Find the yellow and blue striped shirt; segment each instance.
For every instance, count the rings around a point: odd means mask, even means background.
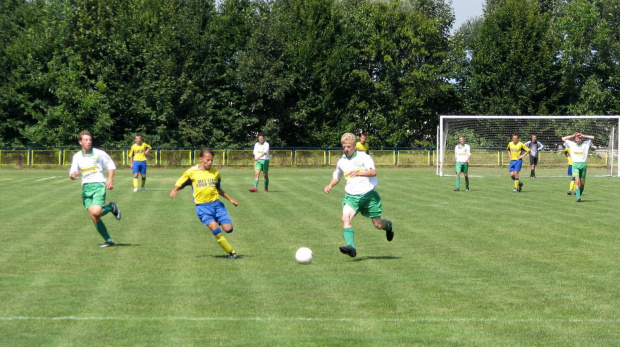
[[[512,141],[508,144],[507,149],[510,151],[511,155],[511,160],[519,160],[519,156],[521,155],[522,151],[529,152],[530,152],[530,149],[521,142],[516,143],[515,145]]]
[[[146,155],[146,150],[153,148],[148,144],[143,142],[142,145],[138,145],[134,143],[131,147],[128,153],[128,157],[133,159],[135,161],[145,161],[147,160]]]
[[[218,188],[220,187],[221,177],[219,173],[216,169],[212,168],[208,170],[202,170],[199,165],[187,169],[177,181],[176,180],[175,186],[183,188],[184,186],[192,184],[194,204],[200,204],[217,201],[219,198]]]

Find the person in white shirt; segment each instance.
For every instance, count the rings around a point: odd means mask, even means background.
[[[328,195],[334,186],[338,184],[343,177],[346,181],[344,198],[342,203],[343,209],[342,217],[343,227],[343,235],[347,246],[338,247],[342,253],[354,258],[357,254],[354,242],[354,231],[352,227],[352,219],[359,211],[363,216],[371,218],[372,223],[377,229],[386,231],[386,237],[388,241],[392,241],[394,233],[391,221],[382,219],[382,206],[381,199],[376,190],[378,183],[374,161],[371,156],[362,151],[357,151],[355,134],[346,133],[340,138],[344,153],[338,162],[329,184],[324,188],[324,192]]]
[[[259,132],[258,137],[258,142],[254,146],[253,153],[255,164],[254,184],[253,188],[248,189],[251,192],[258,192],[258,186],[260,173],[262,170],[264,177],[264,192],[267,193],[269,188],[269,177],[268,173],[269,169],[269,162],[270,158],[269,153],[269,143],[265,141],[265,135]]]
[[[536,177],[535,172],[536,166],[538,163],[538,151],[542,150],[545,146],[541,142],[537,141],[537,135],[531,135],[531,140],[526,142],[524,145],[530,149],[529,155],[531,170],[530,178],[535,179]]]
[[[468,165],[469,161],[471,157],[471,150],[469,145],[465,143],[465,139],[462,135],[459,138],[459,144],[455,148],[455,155],[456,163],[455,167],[456,177],[456,187],[453,191],[460,191],[460,176],[462,172],[465,179],[466,187],[465,191],[469,191]]]
[[[586,135],[576,132],[575,134],[562,137],[562,141],[564,142],[564,146],[570,149],[570,155],[573,162],[572,169],[572,174],[575,179],[575,194],[577,197],[577,202],[581,202],[581,196],[583,193],[585,186],[585,182],[587,169],[586,162],[589,150],[595,137],[591,135]],[[583,141],[584,137],[588,140]]]
[[[79,143],[82,147],[81,151],[77,152],[73,157],[69,175],[72,180],[76,180],[81,172],[82,198],[83,204],[89,213],[96,229],[103,238],[105,242],[99,247],[106,247],[113,246],[115,243],[108,233],[107,228],[101,219],[101,217],[109,213],[113,214],[117,220],[121,220],[121,213],[116,203],[112,201],[109,204],[105,205],[106,193],[106,189],[111,190],[114,188],[113,178],[116,167],[113,161],[106,152],[92,147],[92,134],[86,130],[79,133]],[[104,170],[108,170],[108,180],[104,174]]]

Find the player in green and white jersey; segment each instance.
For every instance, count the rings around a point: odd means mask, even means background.
[[[264,180],[264,192],[267,193],[269,188],[269,162],[270,158],[269,151],[269,143],[265,141],[265,137],[263,133],[258,133],[258,142],[254,144],[253,154],[255,163],[254,186],[248,190],[251,192],[258,192],[258,187],[260,172],[263,172]]]
[[[462,135],[459,138],[459,144],[455,148],[455,154],[456,164],[455,168],[456,176],[456,186],[455,191],[460,191],[460,176],[462,172],[465,178],[466,186],[466,191],[469,191],[468,165],[471,156],[471,150],[469,145],[465,143],[465,139]]]
[[[575,194],[577,197],[577,202],[581,202],[581,196],[583,193],[585,186],[585,182],[587,170],[586,162],[589,150],[595,137],[591,135],[584,135],[578,132],[574,134],[562,137],[562,141],[564,141],[564,146],[570,149],[570,155],[573,162],[572,170],[572,174],[575,179]],[[583,141],[584,137],[588,140]]]
[[[386,237],[388,241],[392,241],[394,234],[391,221],[381,219],[382,211],[381,198],[375,189],[378,184],[375,165],[371,156],[362,151],[357,151],[355,134],[350,133],[344,133],[341,138],[344,154],[338,162],[330,183],[323,189],[327,195],[334,186],[338,184],[343,177],[346,181],[345,196],[342,203],[343,211],[342,217],[343,227],[343,235],[347,246],[338,247],[342,253],[354,258],[357,254],[354,242],[354,231],[352,225],[352,219],[359,212],[364,216],[370,218],[374,226],[378,229],[386,231]]]
[[[111,212],[115,216],[117,220],[121,220],[121,213],[117,205],[113,201],[105,206],[106,193],[106,189],[111,190],[114,188],[113,178],[116,167],[113,161],[106,152],[92,147],[92,135],[87,131],[82,131],[79,135],[79,143],[82,149],[73,156],[72,163],[70,170],[70,178],[73,180],[78,179],[80,172],[82,176],[82,199],[84,207],[88,210],[96,229],[105,241],[100,247],[114,246],[115,242],[109,234],[107,228],[101,219],[101,217]],[[103,171],[108,169],[108,176],[107,181]]]

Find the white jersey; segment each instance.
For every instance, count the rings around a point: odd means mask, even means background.
[[[104,170],[115,170],[116,167],[113,161],[107,153],[101,150],[92,147],[92,151],[91,155],[84,155],[82,151],[75,153],[72,160],[72,164],[70,170],[70,174],[73,172],[80,172],[82,176],[82,185],[90,183],[106,183],[106,178],[104,174]]]
[[[458,145],[455,148],[455,154],[456,162],[460,162],[463,163],[467,162],[469,158],[471,155],[471,150],[469,145],[467,144],[462,145],[464,146]]]
[[[587,158],[589,149],[592,144],[591,140],[588,139],[579,144],[575,142],[568,140],[564,143],[564,146],[570,148],[570,155],[573,163],[585,163]]]
[[[373,190],[377,187],[378,183],[377,177],[351,177],[350,173],[354,171],[363,172],[376,168],[374,162],[371,156],[361,151],[356,151],[354,155],[349,159],[344,154],[341,159],[337,162],[337,166],[333,174],[333,179],[341,180],[344,175],[346,181],[345,192],[352,195],[360,195],[365,194]]]
[[[270,159],[269,152],[269,143],[265,141],[262,145],[259,141],[254,146],[253,154],[255,159],[262,155],[264,153],[266,154],[259,159],[269,160]]]

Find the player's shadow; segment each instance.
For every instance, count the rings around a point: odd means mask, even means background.
[[[224,255],[220,254],[216,255],[207,254],[205,255],[199,255],[195,257],[198,258],[213,258],[224,259],[228,259],[228,255]],[[239,259],[247,257],[252,257],[250,256],[239,254],[237,254],[237,258],[235,259]]]
[[[139,244],[123,243],[116,243],[115,242],[114,247],[138,247],[141,245]]]
[[[364,256],[362,257],[356,258],[352,261],[356,261],[375,260],[391,260],[402,259],[402,257],[390,256]]]

